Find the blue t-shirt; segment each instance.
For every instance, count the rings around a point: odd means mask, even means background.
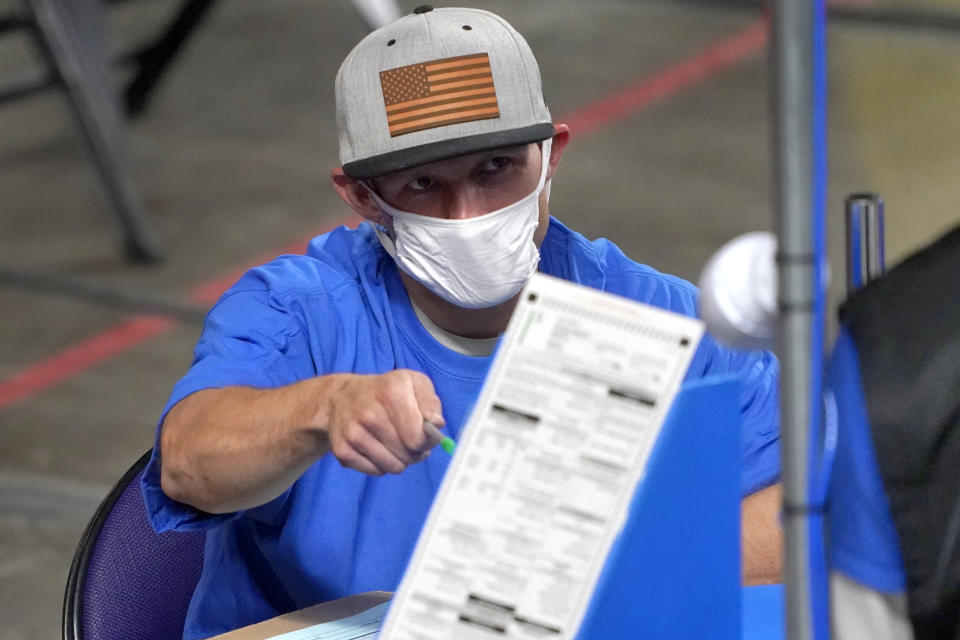
[[[493,357],[472,357],[453,352],[436,341],[417,319],[392,259],[384,252],[370,226],[354,229],[340,228],[313,240],[304,256],[284,256],[246,273],[209,311],[190,371],[177,383],[163,415],[182,398],[201,389],[237,385],[270,389],[319,375],[342,372],[374,374],[404,368],[419,370],[431,378],[442,404],[448,431],[456,439],[481,386]],[[320,602],[371,590],[396,590],[450,458],[437,454],[397,475],[374,477],[341,467],[330,454],[317,461],[280,498],[241,513],[212,516],[166,498],[161,489],[157,446],[142,483],[149,516],[156,530],[203,528],[207,533],[203,572],[189,610],[184,638],[203,638]],[[589,241],[552,218],[541,251],[540,271],[690,316],[696,314],[696,287],[630,260],[608,240]],[[777,361],[768,352],[734,352],[704,337],[687,376],[733,375],[742,379],[742,490],[746,495],[775,482],[779,471]]]
[[[836,400],[838,423],[836,450],[827,497],[828,511],[828,548],[831,567],[875,590],[890,593],[902,592],[906,586],[906,578],[900,553],[899,541],[875,455],[855,344],[849,333],[843,328],[828,364],[826,383]]]

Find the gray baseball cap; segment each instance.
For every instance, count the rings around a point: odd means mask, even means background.
[[[412,13],[367,35],[346,57],[336,77],[336,104],[341,164],[346,175],[361,180],[452,157],[500,147],[539,142],[556,133],[543,97],[538,65],[526,41],[509,23],[491,12],[465,8],[438,8],[421,6]]]

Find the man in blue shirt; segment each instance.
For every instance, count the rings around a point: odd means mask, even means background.
[[[480,10],[423,8],[367,36],[346,58],[335,81],[342,166],[332,172],[333,187],[368,224],[354,230],[341,228],[312,240],[305,256],[283,256],[244,275],[210,311],[189,373],[177,384],[160,421],[156,446],[142,483],[148,511],[157,530],[202,528],[208,531],[203,573],[191,605],[184,637],[201,638],[322,601],[354,593],[397,586],[450,458],[430,454],[438,439],[426,421],[457,437],[483,382],[497,338],[506,326],[520,289],[536,270],[688,315],[695,315],[697,294],[692,285],[633,262],[607,240],[588,241],[548,215],[549,186],[570,135],[566,125],[552,123],[541,93],[539,70],[526,41],[501,18]],[[774,581],[779,577],[777,363],[771,354],[731,352],[706,337],[687,375],[736,375],[742,380],[744,575],[746,582]]]

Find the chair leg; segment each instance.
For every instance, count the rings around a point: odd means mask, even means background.
[[[50,67],[64,86],[72,113],[79,126],[84,144],[99,174],[114,212],[121,223],[127,256],[133,261],[150,263],[161,260],[161,250],[147,222],[144,209],[127,167],[121,133],[121,119],[109,81],[103,48],[96,46],[96,27],[101,3],[88,0],[27,0],[26,4],[35,25],[34,36]]]
[[[135,117],[141,114],[147,107],[154,91],[165,73],[189,38],[209,12],[217,0],[184,0],[177,14],[160,37],[136,56],[136,61],[139,67],[136,75],[127,86],[124,92],[124,107],[127,115]]]

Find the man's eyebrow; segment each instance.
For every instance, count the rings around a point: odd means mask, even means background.
[[[482,163],[491,158],[506,155],[525,155],[529,144],[521,144],[475,152],[476,160],[475,164]],[[402,170],[376,178],[381,183],[377,186],[382,186],[385,181],[389,181],[400,180],[404,182],[408,181],[422,175],[431,173],[428,168],[434,163],[427,164]]]
[[[523,144],[493,149],[481,153],[487,158],[491,155],[510,154],[527,151],[529,144]]]
[[[397,183],[405,183],[416,178],[424,175],[429,172],[425,171],[423,166],[402,170],[395,173],[385,175],[378,178],[380,188]]]
[[[526,145],[519,145],[521,146],[504,147],[478,153],[474,165],[479,165],[493,158],[506,156],[527,158],[527,150]]]

